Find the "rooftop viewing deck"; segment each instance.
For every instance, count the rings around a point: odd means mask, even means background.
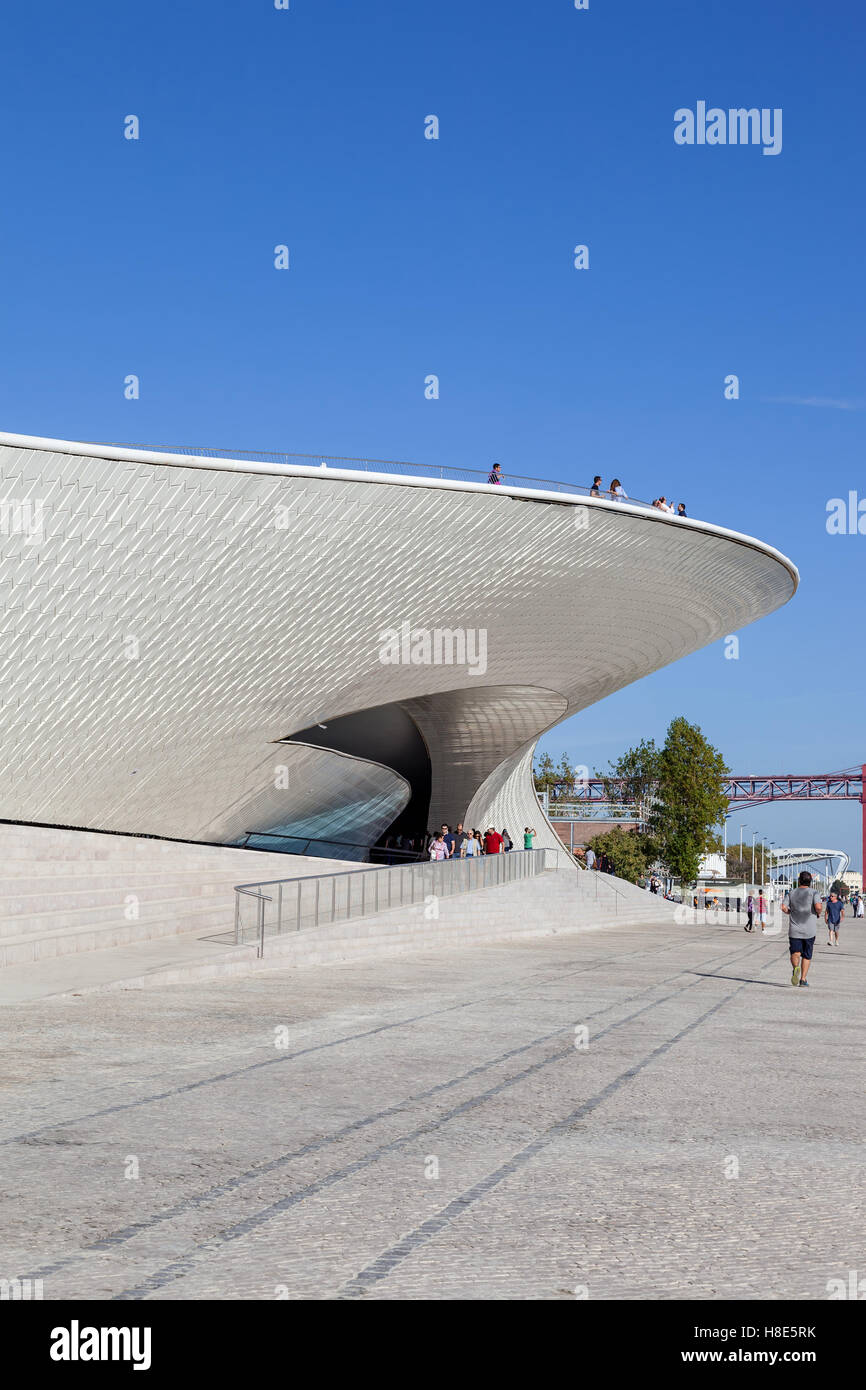
[[[175,454],[197,458],[209,458],[301,467],[326,468],[380,474],[387,473],[420,479],[448,480],[487,486],[492,465],[485,469],[472,469],[438,465],[425,465],[404,461],[280,452],[270,452],[222,447],[107,442],[101,441],[103,447]],[[592,484],[581,484],[515,474],[510,471],[503,471],[499,485],[509,488],[525,488],[587,497],[592,494]],[[653,509],[655,503],[629,495],[620,499],[633,506]],[[601,487],[598,494],[603,500],[616,500],[607,488]],[[93,447],[97,447],[97,441],[87,441]]]

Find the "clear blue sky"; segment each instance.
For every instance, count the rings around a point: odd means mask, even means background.
[[[544,746],[595,767],[681,712],[700,724],[738,772],[831,770],[866,760],[861,613],[866,537],[826,534],[826,500],[866,486],[864,462],[864,8],[853,0],[592,0],[584,13],[569,0],[294,0],[284,13],[269,0],[48,3],[8,9],[3,22],[0,428],[61,437],[365,455],[481,467],[578,482],[617,472],[632,495],[684,497],[691,513],[758,535],[785,550],[801,568],[802,588],[791,606],[741,634],[741,660],[725,661],[721,643],[623,692],[550,734]],[[679,147],[673,142],[674,110],[697,104],[783,108],[783,150],[775,157],[753,147]],[[757,808],[746,819],[771,838],[849,848],[859,866],[859,807]],[[277,243],[290,245],[291,270],[272,268]],[[590,270],[572,268],[575,244],[590,246]],[[126,374],[141,376],[141,399],[123,399]],[[122,138],[127,114],[140,116],[140,141]],[[441,377],[440,400],[424,400],[426,374]],[[740,376],[740,400],[723,399],[726,374]],[[427,114],[441,119],[439,142],[423,139]]]

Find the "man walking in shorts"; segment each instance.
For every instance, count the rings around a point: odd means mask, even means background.
[[[788,905],[781,903],[781,911],[789,918],[789,946],[792,969],[791,985],[795,987],[808,987],[807,977],[813,952],[817,921],[821,916],[822,900],[811,888],[812,876],[807,870],[799,874],[798,885],[789,895]]]
[[[824,914],[824,919],[828,929],[828,946],[838,946],[838,936],[839,928],[844,917],[844,903],[835,892],[831,892]]]

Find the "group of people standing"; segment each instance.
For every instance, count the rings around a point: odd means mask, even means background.
[[[629,500],[621,482],[618,478],[613,478],[609,488],[605,491],[601,475],[595,475],[589,495],[596,497],[607,496],[610,500],[623,501]]]
[[[629,500],[620,480],[616,477],[612,480],[609,488],[605,491],[601,475],[595,475],[589,496],[598,497],[605,496],[612,500],[619,501],[625,501]],[[687,512],[684,502],[677,503],[676,509],[673,504],[668,502],[666,496],[662,495],[653,500],[652,506],[657,509],[681,517],[687,517]]]
[[[612,479],[609,488],[605,489],[603,483],[601,475],[595,475],[590,492],[590,496],[598,498],[605,496],[611,500],[618,501],[629,501],[620,479],[616,477]],[[652,506],[657,509],[681,517],[687,517],[685,502],[679,502],[676,507],[667,501],[666,496],[662,495],[653,500]],[[503,478],[500,465],[497,461],[492,466],[487,479],[488,484],[501,485]]]
[[[505,827],[500,833],[492,825],[483,833],[476,829],[465,831],[461,822],[453,832],[447,824],[443,824],[439,831],[429,837],[428,856],[433,861],[457,858],[472,858],[485,854],[495,854],[512,851],[514,842]],[[523,835],[523,850],[531,850],[537,831],[526,826]]]

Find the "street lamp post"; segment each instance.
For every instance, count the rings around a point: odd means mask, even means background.
[[[747,828],[746,825],[740,825],[740,846],[739,861],[741,865],[743,861],[743,831]]]
[[[755,876],[755,844],[758,831],[753,831],[752,858],[752,887],[756,887]]]

